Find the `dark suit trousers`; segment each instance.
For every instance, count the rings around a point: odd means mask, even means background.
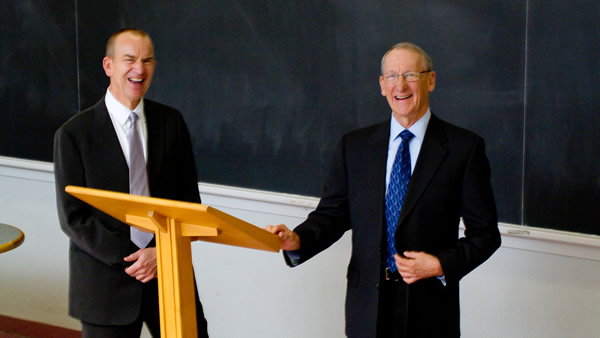
[[[161,337],[160,332],[160,319],[157,280],[154,279],[144,285],[143,303],[138,317],[132,324],[121,326],[106,326],[98,325],[82,322],[82,334],[83,338],[96,338],[100,337],[107,338],[140,338],[142,326],[145,322],[152,337]],[[205,319],[202,306],[199,300],[197,286],[195,289],[197,329],[199,338],[208,337],[207,328],[207,323]]]
[[[383,276],[380,285],[378,314],[377,325],[377,338],[441,338],[460,337],[460,332],[453,331],[455,320],[450,312],[447,317],[442,318],[446,321],[433,321],[429,319],[429,315],[436,315],[436,309],[427,307],[432,303],[416,305],[414,297],[411,301],[411,291],[414,296],[415,289],[415,285],[408,285],[401,280],[397,281],[386,281]],[[430,310],[421,311],[417,314],[415,309],[424,307]],[[407,309],[413,309],[413,312],[407,312]],[[436,284],[439,280],[431,280]]]
[[[378,313],[377,334],[377,338],[408,338],[406,331],[407,316],[406,311],[408,300],[408,286],[402,281],[388,281],[383,278],[380,284],[379,303]]]

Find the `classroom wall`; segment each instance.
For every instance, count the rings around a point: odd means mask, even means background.
[[[500,224],[504,244],[488,261],[461,281],[461,314],[463,337],[600,337],[600,239],[596,236],[582,235],[504,224]],[[286,267],[280,254],[198,242],[193,242],[193,263],[211,337],[254,337],[267,338],[344,337],[345,272],[350,253],[350,234],[346,234],[339,242],[304,265],[293,269]],[[79,330],[79,322],[67,316],[68,268],[68,239],[60,230],[55,209],[54,182],[51,163],[0,157],[0,222],[17,226],[25,232],[25,242],[14,250],[0,255],[0,314]],[[203,202],[259,226],[282,223],[295,226],[317,205],[315,198],[199,183]]]

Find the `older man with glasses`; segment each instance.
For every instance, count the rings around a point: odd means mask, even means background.
[[[432,113],[429,106],[429,95],[435,88],[436,78],[431,59],[421,48],[411,43],[399,43],[388,50],[381,62],[380,88],[391,109],[391,117],[382,123],[353,131],[343,136],[335,152],[329,176],[326,180],[319,206],[293,232],[284,225],[266,227],[280,236],[287,263],[292,267],[301,264],[327,248],[336,241],[348,230],[352,230],[352,254],[347,273],[346,320],[347,337],[460,337],[459,280],[494,254],[500,243],[495,203],[490,182],[490,171],[482,137],[443,121]],[[466,227],[464,238],[458,238],[461,216]]]

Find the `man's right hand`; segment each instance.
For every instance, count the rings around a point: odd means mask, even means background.
[[[264,229],[279,236],[281,240],[281,249],[287,251],[294,251],[300,249],[300,237],[294,232],[287,228],[283,223],[279,225],[267,225]]]
[[[146,248],[143,248],[124,258],[125,262],[135,262],[124,270],[125,272],[132,277],[135,278],[143,283],[145,283],[157,277],[157,272],[156,247],[150,247]]]

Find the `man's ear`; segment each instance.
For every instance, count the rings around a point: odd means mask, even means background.
[[[379,82],[381,90],[381,95],[385,97],[386,96],[385,87],[384,83],[383,76],[380,76],[379,78]]]
[[[111,77],[113,72],[113,68],[112,60],[110,57],[106,56],[103,58],[103,62],[102,62],[105,73],[108,77]]]
[[[428,74],[429,76],[429,89],[428,87],[429,92],[433,92],[434,88],[435,90],[436,80],[436,73],[433,71],[432,71]]]

